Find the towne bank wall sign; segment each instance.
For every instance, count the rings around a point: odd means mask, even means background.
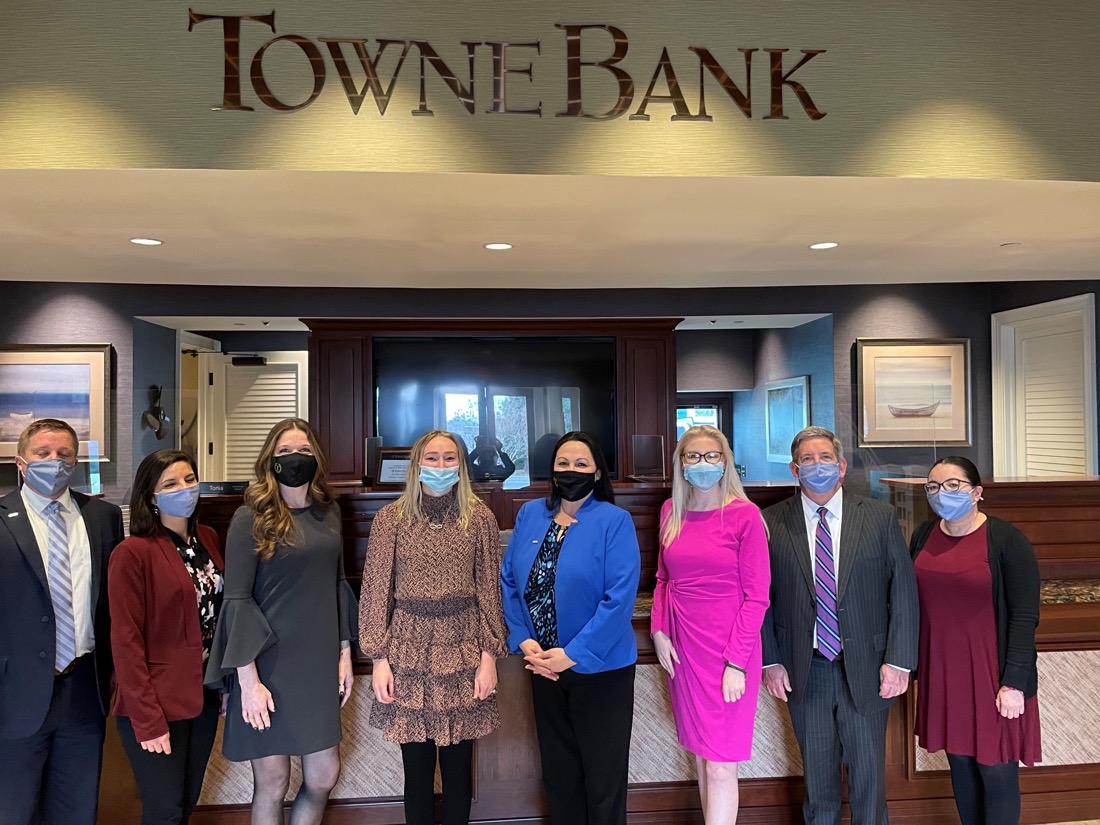
[[[671,54],[665,45],[653,57],[653,71],[635,79],[623,65],[632,45],[625,30],[608,22],[556,23],[551,36],[564,39],[564,87],[555,103],[509,100],[509,76],[518,76],[530,84],[540,72],[545,40],[461,40],[455,45],[408,37],[319,36],[277,32],[275,12],[252,15],[213,14],[189,9],[189,32],[220,27],[224,79],[221,102],[211,107],[219,111],[254,111],[253,98],[242,89],[247,82],[260,105],[281,112],[299,112],[318,100],[334,75],[354,114],[358,115],[369,95],[380,116],[385,117],[401,72],[416,74],[420,95],[412,116],[433,116],[439,106],[462,106],[469,115],[483,114],[610,120],[626,115],[631,120],[648,121],[654,114],[675,121],[711,121],[719,106],[754,117],[754,68],[757,79],[755,109],[768,111],[763,120],[787,120],[791,113],[817,121],[827,116],[812,99],[812,61],[823,59],[827,49],[805,49],[692,45]],[[274,50],[298,49],[302,56],[292,64],[279,61],[278,72],[290,65],[312,75],[312,90],[302,99],[285,100],[272,91],[271,58]],[[491,58],[488,95],[475,72],[476,57],[487,52]],[[242,32],[255,30],[267,38],[252,54],[242,53]],[[697,109],[689,108],[681,78],[697,83]],[[710,111],[706,95],[709,88],[713,93]]]

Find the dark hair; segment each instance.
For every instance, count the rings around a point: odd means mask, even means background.
[[[960,456],[948,456],[936,462],[930,470],[937,466],[945,464],[951,465],[957,467],[962,470],[966,480],[971,486],[976,487],[981,485],[981,478],[976,466],[970,459]]]
[[[197,477],[197,468],[195,462],[187,453],[174,449],[162,449],[144,457],[136,472],[130,500],[130,511],[129,532],[131,536],[150,536],[158,534],[164,528],[153,508],[154,504],[155,488],[163,472],[172,465],[179,462],[187,462]],[[197,508],[188,521],[188,531],[193,534],[197,520]]]
[[[549,509],[556,510],[561,502],[561,497],[553,480],[554,466],[558,451],[568,442],[577,441],[587,446],[592,455],[600,477],[595,482],[593,496],[598,500],[614,503],[614,494],[611,482],[609,469],[604,455],[597,441],[587,433],[580,431],[572,431],[561,437],[554,446],[550,459],[549,480],[550,478],[550,492],[546,499],[546,504]]]

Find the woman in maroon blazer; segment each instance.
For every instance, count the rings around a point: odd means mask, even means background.
[[[186,823],[199,798],[203,777],[216,733],[220,703],[219,693],[203,688],[204,671],[222,598],[223,561],[214,530],[196,522],[199,489],[195,464],[184,452],[163,449],[144,458],[137,471],[130,503],[130,537],[117,546],[110,559],[108,577],[112,647],[118,688],[113,707],[122,744],[132,765],[143,807],[142,825]]]

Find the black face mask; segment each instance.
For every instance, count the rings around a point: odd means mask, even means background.
[[[593,491],[596,480],[596,472],[591,473],[574,471],[554,471],[553,476],[553,482],[558,493],[563,500],[573,502],[583,499]]]
[[[272,465],[275,478],[281,484],[287,487],[296,488],[310,483],[315,477],[317,470],[317,459],[313,456],[300,453],[291,453],[291,454],[273,457]]]

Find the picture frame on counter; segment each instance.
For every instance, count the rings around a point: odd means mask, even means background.
[[[377,457],[373,480],[373,487],[378,488],[395,488],[404,486],[407,472],[411,458],[411,447],[379,447],[377,453]]]
[[[858,447],[880,447],[971,446],[970,338],[930,338],[906,339],[860,338],[856,343]]]
[[[14,462],[20,435],[27,425],[38,419],[53,418],[65,421],[76,431],[79,443],[78,459],[82,461],[108,461],[112,419],[111,392],[112,349],[110,344],[0,344],[0,462]]]

